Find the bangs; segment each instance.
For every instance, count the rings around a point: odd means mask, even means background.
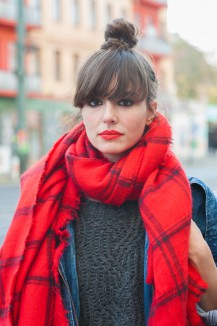
[[[112,101],[118,101],[122,99],[132,99],[135,103],[143,100],[147,98],[148,90],[147,73],[144,73],[144,63],[140,56],[137,56],[133,51],[124,51],[119,49],[115,51],[110,51],[109,56],[107,50],[105,55],[103,55],[105,51],[100,51],[98,52],[88,60],[82,68],[78,77],[77,88],[74,99],[74,106],[81,108],[93,99],[101,99],[106,98]]]

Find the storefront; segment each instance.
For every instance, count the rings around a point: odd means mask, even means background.
[[[209,105],[207,109],[207,113],[208,129],[208,145],[210,154],[217,154],[217,105]]]
[[[199,159],[203,159],[207,154],[208,150],[208,125],[206,113],[207,111],[206,105],[200,103],[195,101],[187,101],[185,102],[180,102],[174,110],[173,109],[171,120],[173,131],[173,148],[178,157],[182,160],[187,161],[194,161]]]

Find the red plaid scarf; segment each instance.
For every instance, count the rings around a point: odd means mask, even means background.
[[[82,192],[93,198],[112,205],[121,205],[125,200],[138,199],[142,218],[149,237],[148,272],[147,282],[153,284],[155,291],[148,325],[172,325],[204,325],[196,311],[195,305],[206,286],[196,271],[188,263],[188,242],[191,213],[191,197],[189,185],[185,175],[179,163],[170,150],[171,132],[167,120],[159,114],[139,143],[132,149],[130,153],[115,163],[110,162],[103,158],[101,154],[94,149],[88,141],[84,127],[82,123],[58,141],[48,155],[32,168],[25,173],[22,179],[22,194],[15,215],[4,243],[0,252],[0,324],[5,326],[14,325],[47,325],[61,326],[67,324],[61,296],[58,275],[58,263],[64,248],[67,244],[68,233],[64,229],[69,220],[76,217],[76,212],[79,208],[80,198]]]

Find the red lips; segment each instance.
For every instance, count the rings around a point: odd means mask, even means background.
[[[118,138],[123,135],[123,134],[115,130],[106,130],[98,134],[101,136],[101,137],[107,140],[110,140]]]
[[[106,130],[102,132],[98,135],[121,135],[123,134],[115,130]]]

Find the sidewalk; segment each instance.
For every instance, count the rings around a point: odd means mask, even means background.
[[[217,194],[217,156],[210,156],[208,157],[202,159],[202,160],[190,162],[182,162],[182,164],[188,176],[192,176],[196,177],[200,179],[205,183]]]

